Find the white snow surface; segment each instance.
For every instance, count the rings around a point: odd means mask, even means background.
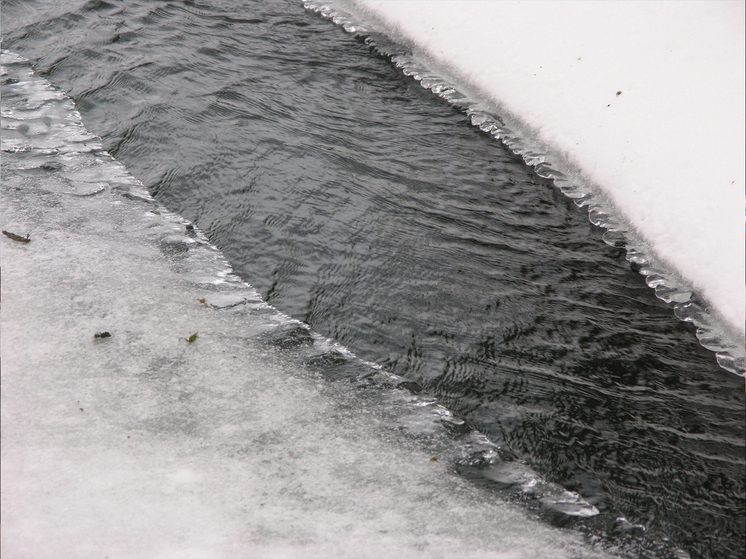
[[[726,321],[742,335],[744,331],[744,1],[581,1],[575,0],[487,1],[355,0],[356,9],[381,23],[389,34],[412,43],[436,63],[449,69],[485,94],[503,113],[521,121],[540,141],[581,172],[590,183],[598,185],[657,254],[691,283]]]
[[[323,345],[278,351],[262,340],[293,323],[260,300],[254,290],[231,274],[221,254],[177,217],[158,207],[133,177],[101,148],[100,141],[85,130],[70,100],[33,74],[29,66],[13,55],[3,54],[4,76],[20,80],[4,88],[2,115],[2,228],[32,238],[28,244],[0,236],[2,263],[2,461],[1,554],[3,558],[124,557],[133,559],[269,557],[405,557],[598,558],[606,556],[580,541],[579,535],[550,527],[449,472],[446,459],[434,460],[426,441],[435,441],[445,411],[402,390],[356,391],[349,382],[332,383],[306,367],[303,352],[326,351]],[[561,505],[586,515],[568,492],[558,491]],[[105,329],[112,337],[94,340],[94,333]]]

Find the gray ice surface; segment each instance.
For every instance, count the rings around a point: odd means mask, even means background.
[[[232,275],[221,254],[180,218],[157,206],[135,178],[101,148],[100,140],[86,131],[70,99],[33,73],[27,63],[13,54],[3,53],[1,228],[31,238],[27,244],[0,235],[2,263],[2,558],[51,558],[420,557],[593,558],[605,555],[582,542],[577,534],[550,527],[449,472],[446,460],[433,460],[447,410],[396,388],[366,392],[351,382],[329,382],[318,370],[303,366],[309,355],[335,349],[333,344],[314,336],[281,337],[299,326],[262,302],[253,289]],[[96,339],[93,334],[105,331],[112,337]]]

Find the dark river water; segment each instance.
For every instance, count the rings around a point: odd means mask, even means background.
[[[369,359],[407,378],[550,479],[582,494],[605,514],[643,524],[655,540],[668,538],[696,558],[744,557],[744,380],[720,370],[712,353],[699,346],[690,325],[679,322],[624,259],[623,249],[607,246],[584,213],[498,143],[469,125],[466,116],[425,90],[360,41],[292,1],[146,1],[69,3],[6,0],[3,4],[3,45],[34,61],[37,71],[71,95],[89,128],[102,137],[106,148],[140,178],[163,205],[195,222],[225,254],[236,271],[276,307]]]

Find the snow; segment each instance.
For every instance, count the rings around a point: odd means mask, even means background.
[[[453,418],[439,405],[394,388],[356,390],[352,382],[332,382],[304,365],[309,357],[335,348],[319,337],[295,349],[279,350],[266,340],[298,325],[262,302],[253,289],[234,276],[220,253],[180,218],[157,206],[127,170],[102,150],[100,140],[88,133],[69,99],[36,76],[22,60],[6,52],[2,80],[19,80],[2,87],[2,228],[31,238],[28,244],[0,236],[2,256],[2,557],[216,558],[221,557],[487,557],[586,558],[606,556],[582,542],[577,534],[550,527],[449,472],[447,453],[493,448],[476,433],[461,450],[450,443],[441,422]],[[545,483],[547,499],[581,517],[596,511],[572,494]],[[538,480],[530,470],[524,477],[536,489]],[[94,339],[103,330],[112,337]]]
[[[518,119],[550,152],[581,171],[589,182],[598,186],[659,256],[689,281],[742,337],[744,330],[744,238],[743,234],[744,182],[744,3],[740,1],[642,1],[614,2],[535,0],[531,1],[483,1],[359,0],[350,8],[378,23],[375,28],[414,44],[414,48],[477,89],[498,106],[498,113]]]

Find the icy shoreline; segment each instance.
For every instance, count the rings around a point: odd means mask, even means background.
[[[407,18],[422,4],[346,1],[320,2],[304,1],[307,8],[329,18],[349,32],[365,37],[368,43],[423,86],[470,115],[473,124],[505,144],[544,177],[550,178],[562,192],[588,211],[591,222],[606,229],[604,241],[614,246],[625,246],[628,260],[636,267],[659,298],[671,304],[678,319],[695,323],[700,344],[716,353],[719,364],[725,369],[740,375],[744,373],[743,320],[735,316],[743,311],[743,266],[737,266],[744,255],[739,206],[742,202],[738,189],[733,184],[726,194],[715,199],[704,187],[689,197],[680,197],[676,202],[689,204],[689,218],[702,207],[702,198],[708,200],[706,216],[710,221],[697,220],[698,226],[689,230],[685,219],[673,212],[669,203],[676,193],[666,188],[651,198],[640,197],[599,184],[587,167],[580,168],[575,151],[557,147],[545,133],[552,126],[540,126],[519,112],[508,108],[489,87],[476,78],[480,72],[495,80],[494,72],[490,73],[493,57],[476,58],[471,62],[462,58],[455,63],[450,57],[450,49],[459,54],[461,48],[486,47],[491,35],[474,32],[465,39],[461,17],[474,16],[473,21],[488,21],[493,14],[489,5],[477,2],[467,4],[443,2],[435,5],[427,17]],[[639,225],[646,222],[664,223],[672,219],[679,225],[670,232],[671,239],[684,245],[688,255],[680,254],[692,267],[693,275],[675,259],[677,249],[663,240],[652,238]],[[456,18],[441,25],[441,31],[449,34],[449,40],[433,41],[429,34],[438,27],[422,26],[424,22],[443,17]],[[663,180],[655,174],[670,172],[670,166],[657,164],[660,169],[642,168],[655,180]],[[555,72],[554,76],[566,91],[569,81]],[[620,152],[624,162],[630,157],[628,141]],[[585,155],[610,155],[586,146]],[[639,212],[631,224],[628,218],[631,205]],[[638,142],[634,145],[635,155],[648,144]],[[525,59],[510,49],[521,66]],[[706,272],[696,267],[703,257]],[[703,272],[710,278],[704,282],[697,280]],[[729,163],[738,162],[731,149]],[[586,119],[580,124],[593,127],[594,123]],[[603,122],[599,127],[605,131],[611,123]],[[714,291],[720,291],[719,303],[712,295]],[[711,213],[714,206],[720,209],[720,216]],[[581,19],[579,24],[594,22]],[[499,81],[511,82],[498,75]],[[714,222],[718,227],[707,229]],[[558,108],[549,103],[551,111]]]
[[[32,74],[29,65],[13,55],[3,54],[7,89],[2,101],[3,229],[31,236],[28,244],[2,236],[2,533],[2,555],[12,557],[20,551],[39,557],[86,557],[94,553],[132,557],[230,557],[251,552],[259,556],[388,557],[603,557],[574,534],[549,527],[448,472],[445,458],[437,459],[418,441],[436,441],[445,411],[392,388],[388,408],[356,398],[353,389],[325,381],[298,361],[297,352],[325,351],[301,336],[281,342],[296,349],[279,351],[265,340],[288,330],[288,320],[260,300],[254,290],[232,275],[221,254],[181,219],[158,207],[136,179],[102,150],[99,139],[87,132],[69,98]],[[389,425],[391,409],[399,409],[398,425]],[[95,339],[94,332],[110,331],[111,337]]]
[[[423,9],[422,2],[374,0],[357,1],[436,59],[457,69],[506,110],[527,124],[541,139],[575,163],[592,181],[599,185],[656,251],[702,291],[728,321],[744,334],[744,240],[743,236],[744,70],[743,2],[642,3],[552,2],[437,2]]]

